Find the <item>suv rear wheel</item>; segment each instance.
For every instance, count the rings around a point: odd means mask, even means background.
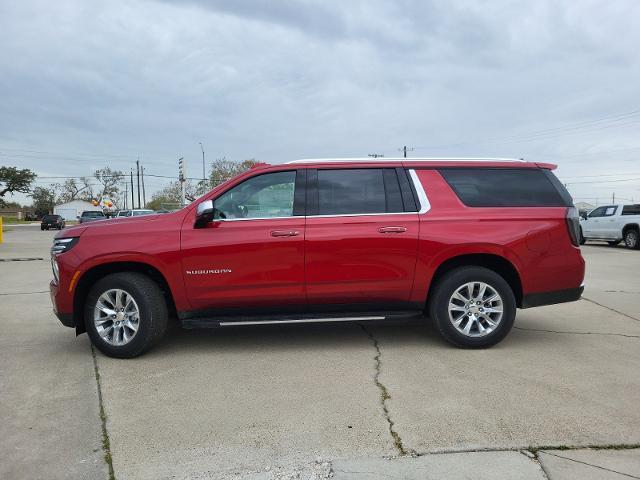
[[[495,272],[486,268],[474,266],[456,268],[447,273],[436,286],[429,304],[429,313],[437,328],[445,339],[456,346],[464,348],[482,348],[498,344],[509,332],[514,324],[516,310],[515,297],[511,288],[504,278]]]
[[[640,249],[640,236],[638,230],[634,228],[631,228],[625,232],[624,238],[625,244],[628,248],[635,249]]]
[[[162,338],[167,326],[168,312],[164,296],[156,283],[145,275],[133,272],[111,274],[99,280],[91,290],[87,298],[84,314],[86,330],[93,344],[106,355],[119,358],[132,358],[147,351]]]

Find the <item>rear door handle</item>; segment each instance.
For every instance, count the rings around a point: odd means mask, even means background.
[[[385,227],[381,227],[377,230],[381,233],[403,233],[407,231],[407,228],[402,226],[387,226]]]
[[[300,232],[296,231],[274,230],[276,231],[271,231],[271,236],[276,237],[287,237],[298,236]]]

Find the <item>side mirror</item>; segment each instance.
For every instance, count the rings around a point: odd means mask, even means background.
[[[212,200],[206,200],[197,205],[196,211],[196,215],[195,226],[198,228],[204,227],[207,223],[213,220],[215,210],[214,205]]]

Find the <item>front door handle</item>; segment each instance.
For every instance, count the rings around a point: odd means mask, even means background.
[[[296,231],[274,230],[276,231],[271,231],[271,236],[276,237],[287,237],[298,236],[300,232]]]
[[[381,227],[377,230],[381,233],[403,233],[407,231],[407,228],[402,226],[387,226],[385,227]]]

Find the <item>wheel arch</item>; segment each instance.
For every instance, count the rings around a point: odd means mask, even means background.
[[[171,289],[164,275],[155,267],[147,263],[132,261],[122,261],[118,262],[111,262],[99,264],[92,267],[82,274],[74,290],[73,309],[77,335],[85,332],[84,313],[84,302],[92,286],[99,280],[110,274],[117,273],[136,272],[147,276],[157,283],[163,292],[170,315],[176,316],[176,309],[174,300]]]
[[[624,239],[624,235],[631,229],[639,230],[640,232],[640,227],[638,223],[628,223],[623,227],[622,232],[623,237]]]
[[[430,283],[427,295],[427,307],[432,295],[433,291],[441,278],[450,271],[456,268],[466,266],[475,266],[487,268],[495,272],[504,278],[511,287],[516,299],[516,307],[522,308],[523,290],[521,278],[516,268],[511,261],[499,255],[488,253],[468,253],[449,258],[440,263],[433,275]]]

